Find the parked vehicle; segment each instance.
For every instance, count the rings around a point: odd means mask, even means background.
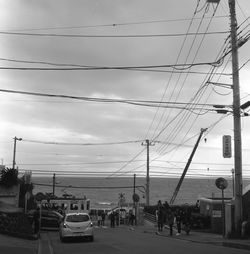
[[[82,212],[83,213],[89,213],[90,209],[90,200],[85,198],[66,198],[58,197],[56,198],[52,198],[48,200],[46,199],[41,200],[42,209],[47,210],[53,210],[58,212],[64,215],[68,213],[74,213],[78,212],[78,213]]]
[[[63,217],[63,216],[59,213],[55,211],[43,210],[42,209],[41,218],[41,227],[48,228],[59,228],[61,221],[62,223]]]
[[[94,238],[94,235],[93,224],[88,213],[69,213],[67,214],[66,214],[64,219],[60,226],[59,233],[60,239],[62,242],[66,239],[73,238],[86,238],[93,242]]]
[[[41,215],[41,228],[45,229],[47,228],[51,228],[58,229],[63,219],[63,216],[59,213],[55,211],[49,210],[43,210],[42,208]],[[35,212],[36,211],[32,210],[30,212],[29,210],[28,217],[29,217],[31,222],[32,222],[34,217]]]

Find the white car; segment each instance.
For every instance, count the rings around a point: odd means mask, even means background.
[[[95,240],[94,239],[93,223],[90,219],[90,216],[86,213],[70,213],[66,214],[64,219],[60,226],[59,232],[60,240],[63,242],[65,239],[70,238],[76,238],[74,237],[81,238],[87,238],[91,241]]]

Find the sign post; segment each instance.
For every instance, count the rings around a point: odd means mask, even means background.
[[[137,219],[138,215],[138,204],[140,200],[140,198],[138,194],[136,193],[134,193],[132,197],[133,198],[134,206],[135,223],[135,225],[137,225],[138,217]]]
[[[221,177],[219,178],[217,178],[215,183],[217,187],[217,188],[221,189],[222,193],[222,232],[224,238],[225,236],[225,212],[224,195],[224,189],[226,189],[228,185],[228,184],[227,180]]]

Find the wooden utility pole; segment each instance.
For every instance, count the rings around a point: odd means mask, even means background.
[[[208,128],[202,128],[200,132],[200,134],[196,142],[191,154],[185,167],[181,177],[179,181],[172,197],[170,201],[170,204],[173,204],[179,191],[179,190],[184,179],[188,169],[192,161],[194,155],[196,151],[200,141],[203,134],[207,129]]]
[[[151,142],[147,139],[146,141],[145,139],[145,144],[143,142],[142,145],[145,145],[146,145],[147,149],[147,166],[146,181],[146,206],[149,206],[150,202],[150,183],[149,168],[149,146],[152,146],[153,145],[152,142]]]
[[[55,182],[56,184],[55,177],[55,172],[53,175],[53,188],[52,193],[54,197],[55,194]]]
[[[239,77],[238,49],[237,30],[237,24],[235,8],[235,0],[229,0],[229,4],[231,24],[231,39],[232,61],[233,87],[233,104],[234,126],[234,149],[235,179],[234,183],[235,187],[235,226],[236,234],[239,235],[241,234],[242,212],[242,153],[241,130],[241,121],[240,100]]]
[[[20,141],[23,139],[21,138],[14,137],[14,146],[13,157],[13,161],[12,168],[15,169],[16,161],[15,162],[16,152],[16,141]]]

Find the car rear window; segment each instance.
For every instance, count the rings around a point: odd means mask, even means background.
[[[89,221],[89,216],[84,214],[75,214],[73,215],[69,215],[66,217],[66,221],[69,222],[84,222]]]

